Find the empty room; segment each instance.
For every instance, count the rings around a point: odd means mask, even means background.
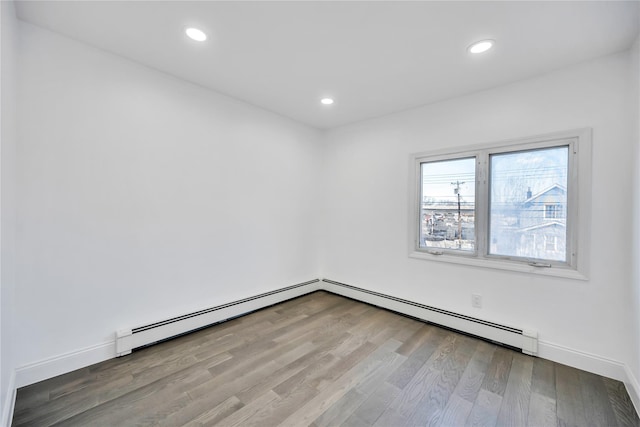
[[[0,5],[0,426],[419,426],[640,426],[640,1],[56,1],[1,0]]]

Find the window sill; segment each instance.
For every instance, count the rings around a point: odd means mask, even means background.
[[[549,276],[577,280],[590,280],[587,276],[576,270],[566,267],[537,267],[522,263],[516,262],[466,256],[451,255],[447,254],[437,255],[424,252],[413,251],[408,254],[410,258],[440,262],[465,265],[469,266],[504,270],[536,275]]]

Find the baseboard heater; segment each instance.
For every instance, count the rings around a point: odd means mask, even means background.
[[[537,331],[525,330],[503,325],[429,306],[403,299],[327,279],[322,279],[323,284],[321,288],[327,291],[380,307],[452,329],[515,348],[521,349],[523,353],[536,356],[538,349]]]
[[[316,291],[322,290],[390,310],[428,322],[522,350],[525,354],[536,355],[538,346],[537,332],[530,330],[524,330],[483,320],[357,287],[325,278],[312,280],[240,300],[209,308],[169,319],[130,329],[117,330],[116,335],[116,356],[123,356],[129,354],[135,349],[143,347],[215,324],[294,298]]]
[[[218,323],[294,298],[322,289],[320,278],[308,281],[276,290],[240,300],[201,310],[169,319],[130,329],[117,330],[116,335],[116,353],[117,357],[130,354],[132,350],[165,340]]]

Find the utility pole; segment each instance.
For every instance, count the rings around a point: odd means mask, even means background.
[[[452,182],[451,185],[455,185],[454,192],[457,196],[458,212],[458,247],[461,248],[462,237],[462,233],[461,210],[461,203],[460,186],[466,182],[455,181],[457,182]]]

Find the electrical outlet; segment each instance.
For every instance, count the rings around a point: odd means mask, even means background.
[[[479,294],[472,294],[472,307],[479,308],[483,307],[482,306],[482,296]]]

